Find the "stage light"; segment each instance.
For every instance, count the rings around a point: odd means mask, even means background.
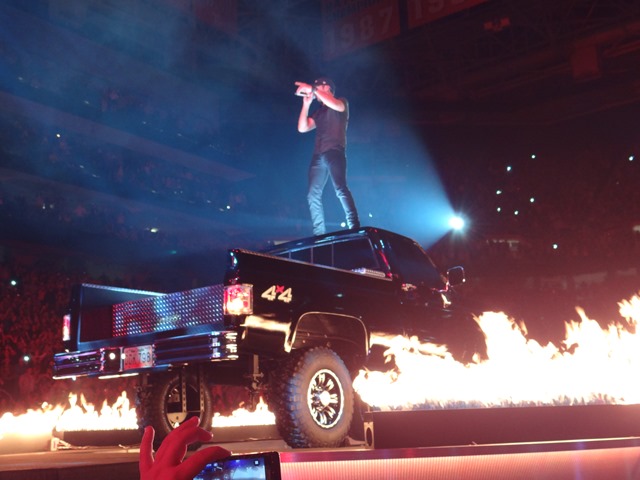
[[[506,171],[509,172],[511,172],[512,168],[510,165],[506,167]]]
[[[454,230],[459,231],[463,229],[465,225],[464,219],[462,217],[458,216],[454,216],[449,219],[449,226]]]
[[[17,282],[18,284],[17,280],[13,279],[11,280],[10,281],[10,285],[15,287],[16,285],[17,287]]]
[[[502,194],[502,190],[498,189],[496,192],[497,195],[501,195]]]
[[[534,197],[530,197],[529,201],[530,203],[534,203],[535,202],[535,198]]]
[[[635,160],[635,156],[634,155],[630,155],[628,158],[629,161],[631,162]]]

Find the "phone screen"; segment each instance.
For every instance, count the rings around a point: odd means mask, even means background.
[[[194,477],[194,480],[223,480],[240,479],[263,480],[280,480],[280,470],[279,455],[275,452],[266,452],[262,453],[239,455],[234,455],[223,460],[212,462],[206,465],[202,471]]]

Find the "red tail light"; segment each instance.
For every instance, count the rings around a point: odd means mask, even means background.
[[[67,314],[63,316],[62,334],[62,338],[63,342],[65,342],[70,341],[71,337],[71,333],[70,316],[71,315]]]
[[[237,285],[229,285],[224,287],[224,315],[249,315],[253,313],[253,286],[248,284],[239,284]]]

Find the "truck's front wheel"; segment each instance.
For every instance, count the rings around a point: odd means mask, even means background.
[[[278,372],[279,379],[273,383],[276,421],[282,438],[292,447],[333,447],[342,446],[346,440],[353,415],[354,396],[351,377],[344,363],[336,353],[324,347],[294,353],[284,364],[282,371]]]
[[[210,429],[213,415],[211,393],[205,384],[201,388],[196,374],[175,372],[168,374],[155,375],[149,378],[149,385],[139,388],[136,406],[139,428],[143,429],[148,425],[153,426],[156,432],[154,445],[157,449],[163,439],[175,428],[186,420],[194,416],[199,416],[201,426],[206,429]]]

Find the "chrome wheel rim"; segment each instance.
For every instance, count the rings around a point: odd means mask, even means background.
[[[322,428],[331,428],[335,426],[342,416],[344,407],[344,393],[342,385],[335,373],[327,369],[322,369],[314,374],[310,383],[307,398],[307,404],[311,415],[315,423]]]

